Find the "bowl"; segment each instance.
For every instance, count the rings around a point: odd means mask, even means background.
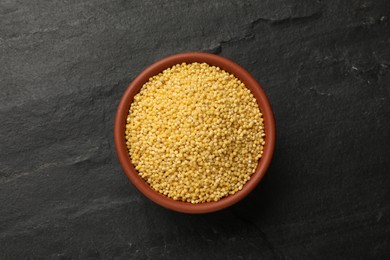
[[[160,205],[171,210],[186,213],[206,213],[221,210],[234,204],[241,200],[253,190],[264,176],[271,162],[274,150],[275,142],[275,124],[272,110],[267,97],[260,85],[246,70],[236,63],[226,58],[213,54],[197,52],[187,52],[173,55],[162,59],[152,64],[139,74],[130,84],[124,93],[121,99],[117,109],[114,127],[114,138],[116,150],[120,164],[128,178],[141,193],[151,200]],[[176,201],[161,194],[154,190],[139,176],[132,163],[126,146],[125,131],[126,121],[130,106],[135,96],[150,77],[155,75],[172,66],[184,62],[188,63],[197,62],[201,63],[204,62],[219,67],[232,74],[244,83],[252,93],[256,99],[263,116],[265,128],[265,143],[262,157],[259,162],[255,171],[242,189],[236,193],[223,198],[219,201],[194,204],[188,202]]]

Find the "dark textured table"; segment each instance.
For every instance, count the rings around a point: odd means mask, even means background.
[[[300,0],[246,1],[134,1],[114,0],[22,1],[0,0],[0,259],[48,258],[59,259],[77,258],[192,259],[249,259],[270,258],[310,259],[319,258],[390,258],[390,50],[390,1],[304,1]],[[273,162],[266,176],[254,192],[241,202],[223,211],[205,215],[189,215],[172,212],[156,205],[141,195],[127,180],[117,160],[113,142],[113,120],[120,97],[133,78],[149,64],[168,55],[187,51],[201,51],[215,53],[230,58],[243,66],[259,80],[273,105],[277,127],[277,144]]]

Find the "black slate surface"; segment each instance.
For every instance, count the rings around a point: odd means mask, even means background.
[[[53,259],[130,259],[274,259],[331,259],[337,257],[352,259],[390,259],[390,95],[390,1],[313,1],[285,0],[263,1],[130,1],[116,0],[20,1],[0,0],[0,259],[48,258]],[[117,160],[113,142],[113,123],[116,107],[122,94],[133,78],[149,64],[168,55],[187,51],[202,51],[216,53],[238,62],[257,78],[268,95],[274,110],[277,126],[277,144],[273,162],[265,178],[254,192],[239,204],[220,212],[206,215],[187,215],[169,211],[147,200],[128,182]]]

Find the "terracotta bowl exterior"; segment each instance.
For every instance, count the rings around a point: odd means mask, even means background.
[[[114,128],[114,138],[117,154],[122,167],[129,180],[135,185],[138,190],[151,200],[164,207],[176,211],[186,213],[206,213],[221,210],[234,204],[241,200],[251,192],[258,184],[265,174],[271,162],[274,150],[275,142],[275,125],[273,113],[268,98],[259,84],[244,68],[229,59],[209,53],[191,52],[172,55],[160,60],[152,64],[139,74],[130,84],[124,93],[121,99],[117,109]],[[232,195],[230,195],[216,202],[208,202],[196,204],[174,200],[163,195],[155,191],[139,176],[132,163],[127,150],[125,136],[125,129],[126,121],[129,109],[134,97],[151,76],[155,75],[172,66],[184,62],[188,63],[197,62],[201,63],[204,62],[219,67],[239,78],[250,90],[256,98],[260,109],[263,115],[265,127],[265,144],[262,158],[261,158],[255,171],[248,182],[244,185],[242,190]]]

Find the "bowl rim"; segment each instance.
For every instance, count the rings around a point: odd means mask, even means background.
[[[275,145],[275,122],[271,106],[267,97],[260,85],[252,75],[242,67],[236,63],[224,57],[213,54],[200,52],[187,52],[172,55],[159,60],[155,62],[142,71],[128,86],[122,96],[117,108],[114,126],[114,141],[117,154],[120,163],[126,175],[136,188],[148,198],[158,204],[168,209],[184,213],[207,213],[217,211],[228,207],[238,202],[248,195],[258,184],[264,176],[271,162],[273,156]],[[125,135],[125,129],[126,121],[129,109],[134,97],[148,80],[151,77],[176,64],[180,64],[184,62],[188,63],[197,62],[204,62],[210,65],[217,66],[226,71],[234,75],[247,86],[255,97],[264,119],[265,131],[265,143],[262,156],[255,171],[248,182],[244,184],[243,189],[216,202],[208,202],[193,204],[188,202],[176,201],[154,190],[139,176],[132,163],[127,151]]]

